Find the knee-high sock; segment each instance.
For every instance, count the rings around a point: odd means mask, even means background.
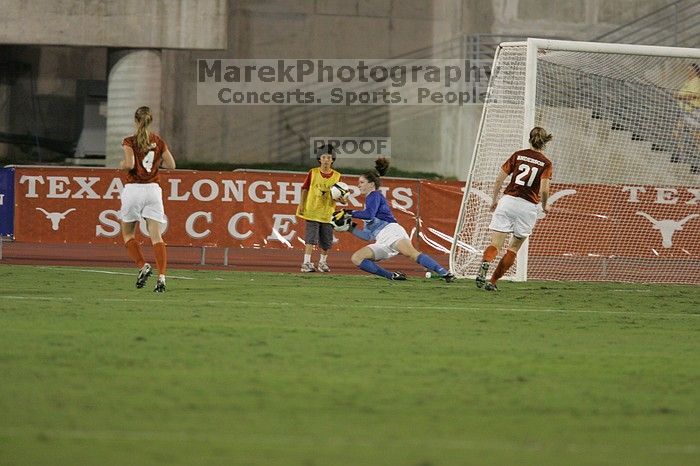
[[[506,252],[499,262],[490,280],[494,284],[502,277],[513,264],[516,258],[516,254],[511,250],[507,250]]]
[[[134,261],[136,265],[139,269],[143,267],[145,263],[145,260],[138,242],[133,238],[125,243],[125,247],[130,258]]]
[[[427,254],[421,253],[416,260],[417,263],[437,273],[441,276],[443,276],[448,273],[448,270],[443,267],[439,264],[431,257]]]
[[[497,255],[498,251],[498,250],[495,246],[491,245],[489,245],[485,250],[483,254],[482,261],[485,262],[490,262],[494,260]]]
[[[164,242],[160,242],[153,245],[156,260],[156,264],[159,271],[159,274],[164,275],[166,274],[167,266],[167,257],[166,246]]]
[[[368,259],[364,259],[359,265],[358,267],[366,272],[370,273],[389,279],[392,277],[393,273],[384,269],[378,265],[374,262]]]

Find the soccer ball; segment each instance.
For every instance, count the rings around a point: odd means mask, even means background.
[[[349,194],[349,189],[348,185],[342,182],[337,182],[331,187],[330,192],[332,199],[338,201],[345,199]]]
[[[351,228],[352,222],[352,216],[344,211],[340,211],[334,212],[331,218],[331,223],[335,231],[343,232],[347,231]]]

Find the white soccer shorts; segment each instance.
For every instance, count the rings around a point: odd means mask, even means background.
[[[526,238],[531,234],[537,220],[538,210],[537,205],[522,198],[508,195],[504,195],[500,200],[494,212],[489,227],[490,230],[507,233],[512,233],[515,237],[522,238]]]
[[[375,262],[393,257],[399,254],[398,250],[394,248],[396,242],[402,239],[410,239],[405,229],[399,223],[389,223],[381,230],[377,236],[376,241],[368,246],[372,250]]]
[[[121,195],[121,208],[119,216],[123,222],[133,222],[140,221],[141,218],[148,218],[164,224],[166,223],[162,198],[162,188],[156,183],[141,184],[137,183],[127,183],[124,188]]]

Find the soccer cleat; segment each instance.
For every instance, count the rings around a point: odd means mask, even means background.
[[[147,280],[152,273],[152,268],[150,264],[146,263],[139,271],[135,285],[137,289],[143,288]]]
[[[446,283],[451,283],[455,281],[456,281],[456,277],[450,272],[441,277],[445,280]]]
[[[482,288],[486,282],[486,277],[488,270],[489,266],[488,262],[482,262],[481,266],[475,280],[477,288]]]
[[[496,285],[490,282],[489,282],[485,284],[484,289],[487,291],[499,291]]]
[[[321,262],[319,262],[317,269],[320,272],[329,272],[331,271],[327,263]]]
[[[306,262],[302,264],[301,268],[301,272],[315,272],[316,270],[313,263],[311,262]]]
[[[407,280],[407,277],[405,273],[398,271],[392,273],[391,280],[399,281],[403,281]]]
[[[157,293],[162,293],[166,291],[166,283],[164,278],[159,278],[153,291]]]

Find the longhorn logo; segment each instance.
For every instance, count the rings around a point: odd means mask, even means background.
[[[690,220],[695,218],[700,217],[700,214],[691,214],[681,220],[677,221],[671,219],[657,220],[646,213],[641,211],[637,211],[636,214],[645,218],[653,224],[653,229],[659,230],[662,237],[662,244],[664,248],[672,248],[672,237],[675,232],[681,230],[683,225]]]
[[[61,220],[65,219],[67,214],[71,212],[76,210],[75,208],[71,208],[63,212],[47,212],[44,208],[38,207],[35,209],[40,211],[51,221],[53,230],[56,231],[59,229],[59,224]]]

